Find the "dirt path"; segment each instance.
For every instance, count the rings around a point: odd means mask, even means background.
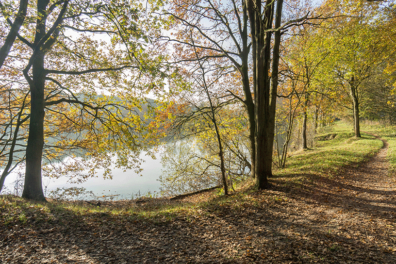
[[[171,221],[159,221],[137,220],[128,215],[94,214],[78,214],[65,210],[53,210],[50,214],[50,220],[40,221],[29,221],[26,225],[0,226],[0,263],[7,263],[396,263],[396,184],[394,175],[388,175],[386,157],[387,143],[378,154],[368,162],[347,168],[334,177],[329,178],[316,175],[305,175],[306,181],[298,185],[287,186],[287,178],[272,179],[274,189],[262,192],[253,192],[246,196],[234,195],[224,204],[202,206],[196,215],[182,215]]]
[[[370,212],[371,215],[382,216],[386,218],[392,219],[396,212],[396,177],[388,172],[389,164],[386,158],[388,147],[388,143],[383,139],[384,145],[380,152],[368,162],[356,168],[349,168],[345,170],[345,176],[343,183],[348,191],[348,199],[346,201],[352,206],[357,206],[356,209],[365,212]]]
[[[299,208],[306,206],[306,218],[301,213],[297,213],[300,222],[304,222],[318,229],[327,230],[327,243],[334,243],[329,249],[334,252],[333,258],[339,257],[339,262],[362,263],[396,263],[396,180],[395,175],[388,175],[388,169],[389,165],[386,156],[388,149],[388,143],[383,140],[384,146],[370,161],[346,168],[336,176],[332,178],[320,178],[314,176],[315,180],[313,184],[304,186],[301,191],[292,192],[289,196],[294,198]],[[331,262],[331,258],[323,262]]]

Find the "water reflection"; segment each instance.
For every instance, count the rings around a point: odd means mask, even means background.
[[[83,187],[85,188],[87,192],[91,192],[98,198],[115,199],[115,200],[135,198],[149,193],[152,195],[159,195],[161,183],[158,180],[161,174],[162,166],[160,158],[154,159],[148,155],[146,156],[144,152],[141,156],[145,161],[141,166],[143,170],[140,176],[132,170],[123,171],[122,169],[113,168],[113,179],[103,179],[104,169],[98,171],[98,177],[94,178],[90,178],[86,181],[80,184],[74,184],[68,183],[68,177],[62,177],[58,179],[43,178],[43,187],[47,196],[58,188]],[[4,193],[21,194],[21,191],[14,187],[17,183],[19,185],[24,180],[18,177],[18,171],[8,176],[5,181],[5,190],[1,191]],[[94,199],[93,197],[85,196],[79,196],[78,199]],[[160,150],[159,156],[163,150]]]

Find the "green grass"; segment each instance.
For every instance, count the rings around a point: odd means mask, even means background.
[[[0,223],[10,227],[17,225],[23,226],[56,224],[63,225],[72,225],[80,219],[94,219],[112,218],[123,219],[127,221],[142,221],[167,222],[177,217],[183,216],[188,218],[188,216],[199,212],[199,207],[206,206],[206,202],[196,204],[192,203],[156,204],[145,206],[137,206],[126,203],[123,205],[111,206],[105,205],[99,206],[95,206],[79,201],[74,202],[68,201],[60,201],[52,200],[46,203],[40,203],[22,199],[22,198],[9,195],[4,196],[0,196]]]
[[[287,160],[285,169],[276,169],[275,174],[279,177],[305,175],[309,174],[330,176],[338,171],[342,167],[350,165],[356,165],[377,153],[383,145],[382,141],[367,133],[362,133],[362,138],[355,138],[354,134],[351,130],[351,126],[343,122],[336,122],[334,125],[326,127],[316,137],[315,147],[312,149],[295,153]]]

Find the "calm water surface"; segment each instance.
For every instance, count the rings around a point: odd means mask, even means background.
[[[140,176],[132,170],[123,171],[122,169],[112,169],[113,179],[104,179],[102,177],[104,170],[99,170],[97,174],[98,178],[91,178],[84,182],[79,184],[71,184],[67,182],[68,178],[64,177],[56,179],[43,178],[43,187],[47,195],[52,191],[58,188],[83,187],[88,191],[92,191],[97,197],[103,199],[103,194],[108,199],[112,198],[116,200],[123,199],[129,199],[149,193],[156,195],[159,195],[160,187],[159,176],[161,175],[162,169],[160,154],[157,154],[157,159],[153,159],[149,156],[141,155],[145,161],[142,165],[143,170]],[[6,178],[5,185],[9,192],[16,194],[15,186],[17,178],[17,173],[13,173]],[[82,198],[85,199],[95,199],[94,197]],[[19,190],[19,195],[21,194]]]

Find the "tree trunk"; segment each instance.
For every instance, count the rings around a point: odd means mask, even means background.
[[[226,175],[225,165],[224,158],[224,154],[223,149],[219,132],[217,128],[217,123],[216,126],[216,131],[218,139],[220,152],[219,151],[221,169],[222,177],[224,192],[225,195],[228,195],[228,187]]]
[[[249,15],[251,24],[254,72],[253,77],[254,82],[255,118],[256,131],[255,138],[256,161],[255,168],[256,185],[258,189],[264,189],[269,187],[268,178],[272,176],[272,160],[275,129],[276,97],[278,82],[279,48],[281,35],[279,30],[275,34],[275,40],[273,48],[272,61],[272,74],[270,78],[271,46],[271,39],[272,33],[268,30],[273,27],[274,2],[270,0],[267,1],[263,11],[261,1],[257,0],[250,0],[248,5],[249,9]],[[278,0],[276,10],[275,28],[280,28],[283,0]]]
[[[0,178],[0,193],[3,188],[6,176],[8,176],[8,174],[9,174],[7,170],[5,169],[2,174]]]
[[[243,8],[243,24],[244,26],[241,34],[243,45],[242,60],[242,64],[240,70],[242,77],[242,81],[245,98],[244,103],[246,109],[248,114],[249,126],[250,155],[251,159],[250,164],[250,169],[251,177],[255,179],[255,166],[256,162],[255,143],[255,131],[256,127],[255,120],[255,112],[254,100],[251,93],[249,77],[249,56],[250,48],[248,45],[248,7],[245,1]],[[254,66],[253,72],[255,72],[255,68]]]
[[[304,111],[302,132],[302,149],[304,150],[308,149],[307,144],[307,113],[308,112]]]
[[[307,115],[308,99],[308,94],[305,95],[304,109],[303,116],[302,133],[302,149],[304,150],[308,149],[307,144],[307,121],[308,117]]]
[[[354,100],[353,103],[353,107],[354,123],[354,127],[355,137],[361,138],[360,127],[359,109],[359,104],[358,100]]]
[[[273,53],[272,60],[272,64],[271,83],[269,95],[270,100],[269,103],[269,108],[268,135],[269,135],[268,139],[269,143],[268,150],[268,154],[270,158],[270,166],[271,172],[269,177],[272,177],[272,166],[273,154],[275,131],[275,122],[276,112],[277,92],[278,86],[279,68],[280,52],[281,32],[277,30],[274,35]],[[278,0],[277,3],[276,9],[275,24],[275,28],[279,28],[281,25],[281,20],[283,5],[283,0]]]
[[[317,105],[315,107],[315,133],[319,132],[317,131],[318,127],[318,119],[319,109]]]
[[[28,81],[30,86],[31,96],[31,112],[26,153],[26,163],[25,182],[22,197],[28,199],[32,199],[38,201],[45,201],[42,185],[42,174],[41,170],[44,141],[44,97],[45,79],[46,75],[44,67],[44,61],[45,53],[40,48],[35,50],[32,65],[32,79]],[[48,0],[39,0],[37,3],[38,16],[36,28],[35,44],[37,45],[45,34],[46,26],[45,27],[46,19],[45,13]]]
[[[270,147],[269,122],[269,103],[270,81],[269,73],[270,65],[271,39],[272,33],[265,30],[272,27],[274,4],[267,4],[264,10],[266,21],[261,21],[260,16],[256,14],[255,18],[256,26],[255,38],[257,44],[255,54],[256,52],[256,71],[255,104],[256,138],[256,161],[257,161],[255,169],[256,185],[258,189],[265,189],[269,187],[268,178],[272,176],[272,151],[269,152]],[[256,1],[255,8],[259,9],[261,5],[261,1]],[[257,10],[256,13],[261,14],[261,10]]]
[[[18,34],[19,30],[23,23],[25,19],[27,11],[28,1],[29,0],[21,0],[19,5],[19,9],[14,21],[11,26],[11,28],[5,40],[3,45],[0,49],[0,68],[1,68],[5,60],[8,55],[15,40]],[[1,7],[2,9],[4,8],[0,2]]]
[[[355,84],[355,79],[353,75],[349,83],[350,91],[350,95],[352,100],[353,106],[354,128],[355,137],[359,138],[361,137],[360,130],[359,105],[359,101],[358,88]]]
[[[199,66],[201,70],[203,86],[201,87],[204,89],[208,99],[210,105],[211,113],[211,117],[208,113],[209,118],[212,122],[215,128],[216,135],[218,143],[219,148],[220,166],[221,172],[224,191],[224,195],[228,195],[228,187],[226,174],[224,158],[224,154],[222,141],[219,128],[217,122],[214,106],[209,91],[209,87],[206,81],[206,76],[205,69],[200,60],[198,60]],[[194,48],[197,59],[199,59],[198,53],[197,52]]]
[[[29,133],[26,152],[26,164],[25,183],[22,197],[24,198],[36,200],[45,200],[42,187],[42,175],[41,171],[43,147],[44,143],[44,98],[45,77],[44,66],[44,54],[38,54],[33,64],[33,80],[30,88],[31,92],[31,114],[29,128]]]
[[[248,90],[245,93],[245,107],[247,111],[248,115],[249,125],[249,132],[250,150],[251,162],[250,160],[251,168],[251,177],[255,179],[255,166],[256,162],[255,143],[255,131],[256,127],[255,122],[255,112],[254,114],[255,108],[253,100],[253,99],[250,92],[250,88],[248,76],[247,68],[246,66],[246,71],[244,68],[242,72],[243,74],[243,82],[244,90]]]

